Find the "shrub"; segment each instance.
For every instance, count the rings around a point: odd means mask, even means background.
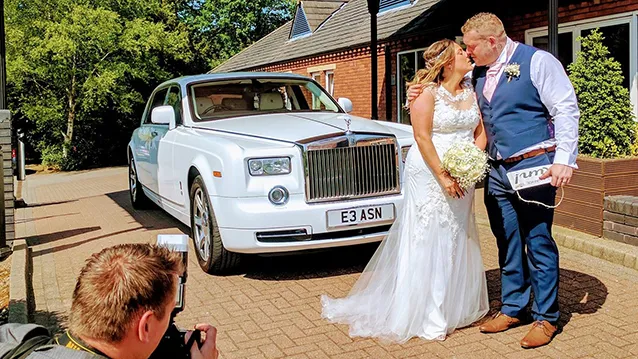
[[[614,158],[630,156],[636,141],[636,124],[633,119],[632,107],[628,89],[623,86],[623,77],[620,63],[609,56],[609,50],[603,43],[603,34],[596,29],[589,36],[577,38],[581,43],[581,50],[578,54],[576,61],[568,66],[569,76],[574,86],[581,114],[579,126],[579,153],[599,158]]]

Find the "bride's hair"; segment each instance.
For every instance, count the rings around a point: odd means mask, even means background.
[[[425,61],[425,68],[418,70],[415,76],[411,82],[407,83],[407,87],[416,84],[424,84],[435,83],[439,84],[443,79],[443,75],[444,67],[454,60],[455,54],[455,42],[449,39],[443,39],[432,44],[423,52],[423,58]]]

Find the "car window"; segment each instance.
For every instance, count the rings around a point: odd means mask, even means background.
[[[151,106],[148,108],[144,121],[145,124],[150,124],[151,122],[151,115],[152,111],[155,107],[162,106],[164,103],[168,89],[164,88],[156,92],[151,100]]]
[[[173,107],[175,112],[175,118],[178,125],[182,123],[181,116],[182,109],[181,102],[181,97],[180,88],[177,86],[171,86],[168,93],[165,104]]]
[[[189,103],[196,120],[213,120],[241,116],[288,112],[341,112],[341,110],[333,99],[327,94],[323,88],[308,80],[288,78],[260,78],[258,79],[243,79],[218,81],[193,85],[189,87]],[[313,97],[320,105],[316,108],[312,108],[311,103]]]

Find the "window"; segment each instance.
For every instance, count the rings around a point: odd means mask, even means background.
[[[325,72],[326,82],[326,88],[327,92],[331,95],[334,95],[334,72],[332,71],[327,71]]]
[[[413,0],[380,0],[379,3],[379,13],[381,13],[388,10],[400,7],[410,5],[413,3]]]
[[[302,80],[295,78],[267,78],[257,77],[232,80],[215,81],[207,83],[194,84],[189,87],[190,99],[190,105],[195,116],[194,121],[207,121],[242,116],[256,115],[270,113],[285,113],[318,111],[335,113],[342,112],[336,102],[324,91],[323,87],[306,79]],[[308,99],[316,97],[316,108],[311,108]]]
[[[558,57],[565,68],[575,60],[580,49],[580,42],[576,40],[580,36],[586,36],[594,29],[598,28],[605,38],[604,43],[608,48],[611,56],[620,63],[624,77],[624,85],[628,88],[638,69],[638,59],[632,53],[638,45],[638,39],[636,25],[636,14],[628,13],[624,13],[606,17],[602,17],[563,24],[559,24]],[[539,28],[526,31],[526,43],[544,50],[548,48],[547,28]]]
[[[417,70],[424,67],[423,53],[424,49],[418,49],[399,53],[397,59],[397,70],[398,82],[397,95],[398,117],[397,122],[410,125],[410,118],[408,112],[402,107],[405,103],[406,97],[407,83],[413,79]]]
[[[152,123],[151,122],[151,116],[152,110],[156,107],[164,105],[164,101],[165,101],[168,88],[164,88],[159,90],[154,94],[152,99],[151,100],[151,105],[148,109],[143,123],[148,124]]]
[[[171,86],[168,93],[165,104],[173,107],[175,112],[175,120],[178,125],[182,123],[181,116],[181,112],[182,108],[181,103],[181,94],[179,86]]]
[[[572,32],[567,32],[563,33],[559,33],[558,40],[558,51],[559,49],[558,58],[561,63],[566,70],[568,66],[572,62],[574,58],[573,51],[573,36]],[[548,42],[548,36],[540,36],[533,38],[532,46],[543,50],[548,51],[549,46]]]
[[[604,39],[603,41],[604,45],[608,47],[611,56],[620,63],[624,79],[623,85],[628,88],[629,87],[630,47],[630,26],[627,22],[626,24],[622,24],[600,27],[598,29],[603,35]],[[587,36],[594,30],[592,28],[581,31],[582,36]]]
[[[317,96],[316,97],[314,93],[312,93],[312,109],[320,109],[320,102]],[[317,83],[321,83],[321,73],[317,72],[318,73],[312,73],[311,75],[312,79],[316,81]]]

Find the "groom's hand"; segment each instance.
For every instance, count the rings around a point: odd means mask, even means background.
[[[424,87],[424,85],[420,84],[413,84],[415,85],[411,85],[408,89],[407,96],[408,105],[409,104],[415,100],[422,92]]]
[[[542,180],[547,178],[551,176],[551,185],[555,187],[561,187],[565,185],[569,184],[573,173],[573,168],[566,165],[558,164],[553,164],[548,171],[541,175],[540,179]]]

